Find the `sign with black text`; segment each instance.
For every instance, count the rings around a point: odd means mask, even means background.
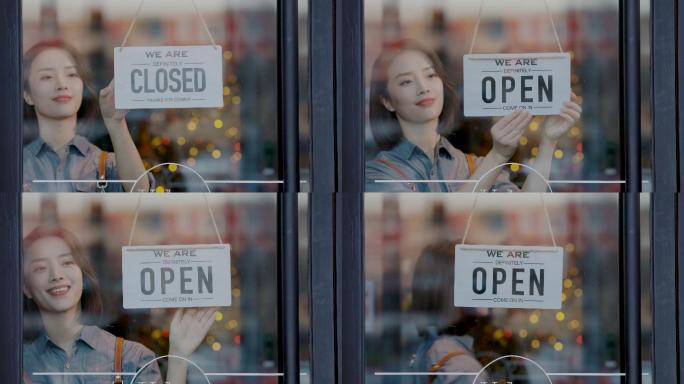
[[[223,87],[222,48],[218,46],[161,46],[157,47],[136,47],[114,48],[115,106],[118,109],[200,108],[223,107]]]
[[[231,306],[231,298],[230,245],[170,245],[148,246],[122,246],[122,279],[123,305],[125,309],[140,308],[189,307]]]
[[[463,59],[464,73],[464,116],[469,117],[494,116],[504,116],[515,110],[525,110],[534,115],[558,115],[563,104],[571,99],[571,86],[570,55],[566,53],[525,53],[523,54],[466,54]]]
[[[455,251],[454,306],[460,307],[513,308],[548,309],[560,309],[562,304],[563,258],[563,247],[469,245],[457,245]]]

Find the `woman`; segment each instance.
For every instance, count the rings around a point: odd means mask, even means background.
[[[453,146],[444,136],[451,131],[454,120],[456,99],[453,87],[449,82],[442,64],[435,53],[414,41],[406,40],[396,49],[384,51],[373,65],[370,95],[370,127],[376,143],[382,151],[366,165],[366,190],[380,192],[422,191],[427,192],[473,191],[474,183],[442,182],[437,180],[481,180],[477,190],[517,190],[517,186],[511,183],[506,173],[498,170],[487,173],[494,168],[509,161],[515,152],[520,138],[534,117],[525,111],[515,111],[499,120],[492,128],[493,147],[485,157],[478,157],[465,154]],[[547,117],[541,125],[542,137],[533,167],[548,179],[552,157],[557,140],[581,117],[581,109],[573,93],[572,101],[566,102],[562,108],[560,115]],[[522,191],[545,191],[546,183],[537,176],[528,176]],[[411,180],[435,182],[378,182],[376,181]]]
[[[154,353],[139,343],[117,338],[108,332],[92,324],[98,321],[102,305],[98,282],[87,256],[73,234],[61,227],[39,226],[24,239],[23,248],[23,289],[25,296],[25,313],[38,312],[42,321],[43,329],[35,340],[23,348],[24,384],[35,383],[130,383],[135,373],[155,358]],[[187,357],[199,346],[214,320],[215,308],[198,309],[177,309],[170,326],[169,355]],[[173,383],[185,383],[187,372],[187,363],[181,359],[170,357],[167,380]],[[161,375],[157,363],[153,362],[137,376],[136,382],[162,383]],[[115,377],[112,372],[123,372],[129,375]],[[89,374],[79,376],[78,372],[84,372]]]
[[[24,87],[23,96],[28,118],[36,120],[39,135],[37,139],[24,147],[23,158],[24,191],[49,192],[73,192],[116,191],[129,190],[133,183],[106,182],[109,180],[135,180],[145,171],[143,163],[129,132],[125,119],[126,111],[114,110],[114,88],[112,83],[100,92],[99,101],[103,119],[113,145],[114,153],[103,152],[84,137],[76,133],[78,127],[87,123],[88,118],[96,108],[89,99],[93,94],[83,62],[75,49],[60,41],[39,43],[28,50],[24,57]],[[147,190],[151,187],[151,178],[140,181],[136,189]],[[50,180],[47,182],[35,182],[38,180]]]
[[[412,284],[412,303],[411,308],[416,320],[416,325],[421,341],[412,360],[412,369],[418,372],[443,373],[478,372],[482,369],[482,365],[475,356],[475,348],[473,336],[479,323],[487,322],[487,318],[477,316],[475,310],[468,308],[454,308],[453,303],[454,266],[453,253],[455,242],[441,242],[426,247],[421,254],[414,268]],[[453,375],[430,376],[417,379],[417,383],[451,384],[472,383],[473,376],[453,374]]]

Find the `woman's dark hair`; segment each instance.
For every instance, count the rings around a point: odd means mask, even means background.
[[[102,314],[102,300],[99,283],[91,264],[89,258],[75,235],[63,227],[54,225],[41,225],[30,232],[23,240],[22,248],[24,253],[37,241],[44,238],[54,237],[62,239],[67,245],[76,264],[81,269],[83,276],[83,292],[80,300],[82,316],[85,319],[90,319],[95,322],[99,321]],[[33,299],[25,298],[24,303],[24,312],[30,312],[37,311],[37,307]]]
[[[439,335],[456,335],[460,336],[469,333],[476,323],[479,317],[474,309],[466,308],[455,308],[453,295],[454,273],[454,255],[456,242],[443,241],[428,246],[423,250],[414,267],[412,286],[412,312],[418,317],[416,322],[419,335],[423,336],[428,335],[430,328]]]
[[[458,103],[457,103],[454,87],[448,79],[444,66],[435,52],[414,40],[407,39],[401,41],[396,47],[384,50],[375,61],[371,74],[369,116],[370,128],[377,146],[383,150],[389,150],[399,143],[403,135],[395,112],[388,111],[383,104],[381,99],[390,100],[387,85],[387,75],[389,67],[398,54],[408,50],[413,50],[421,52],[427,56],[432,63],[436,73],[444,83],[444,101],[442,113],[439,118],[438,133],[445,135],[452,131]]]
[[[54,49],[62,50],[68,53],[73,59],[76,70],[84,84],[82,102],[77,114],[80,124],[91,122],[98,112],[98,94],[95,89],[90,72],[81,54],[72,46],[61,40],[49,40],[47,41],[42,41],[34,45],[24,53],[23,62],[23,89],[30,92],[28,78],[33,61],[42,53],[47,50]],[[29,126],[35,125],[36,115],[35,108],[24,101],[24,120]]]

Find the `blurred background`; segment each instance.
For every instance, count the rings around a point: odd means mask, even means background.
[[[434,265],[435,272],[441,268],[453,268],[453,243],[461,241],[469,215],[474,213],[466,244],[552,246],[539,194],[492,194],[481,194],[473,211],[473,194],[365,194],[366,355],[366,375],[368,383],[413,383],[411,376],[378,377],[375,372],[400,372],[415,371],[410,364],[420,342],[417,326],[425,316],[413,310],[414,301],[411,288],[415,278],[414,269],[422,253],[443,249],[444,257],[452,264]],[[562,300],[562,310],[503,309],[476,309],[468,312],[478,320],[468,326],[466,334],[474,338],[475,354],[483,365],[497,357],[512,354],[524,356],[538,362],[547,372],[579,372],[620,373],[620,307],[621,289],[619,279],[620,238],[619,225],[619,195],[610,193],[556,193],[544,195],[557,244],[565,249]],[[649,194],[641,194],[642,343],[643,372],[650,372],[651,361],[650,256],[650,227]],[[553,383],[620,383],[619,376],[596,378],[555,376]],[[437,323],[442,326],[459,317],[452,298],[450,308],[431,312]],[[452,296],[454,281],[433,293]],[[650,377],[644,375],[644,383],[650,383]]]
[[[206,338],[191,359],[206,372],[223,373],[277,373],[278,330],[277,223],[276,194],[250,194],[213,194],[207,195],[224,242],[231,245],[231,265],[232,305],[220,309]],[[168,335],[173,309],[124,310],[122,306],[121,273],[121,247],[127,244],[138,198],[128,194],[65,194],[23,194],[23,230],[24,236],[39,224],[60,224],[75,233],[90,258],[101,285],[104,311],[100,327],[118,336],[140,342],[160,356],[168,354]],[[140,211],[132,245],[189,244],[214,244],[218,241],[202,194],[189,193],[185,194],[143,194]],[[300,292],[300,344],[302,372],[308,372],[309,318],[308,311],[307,198],[303,193],[299,198]],[[216,377],[211,378],[212,383],[239,384],[277,383],[277,377]],[[41,317],[30,313],[24,315],[24,340],[30,343],[42,327]],[[205,382],[197,370],[191,368],[196,383]],[[309,376],[302,376],[304,384]]]
[[[553,0],[548,3],[564,50],[571,53],[571,87],[583,102],[583,117],[557,145],[550,180],[584,180],[620,181],[624,179],[621,164],[623,145],[620,129],[619,4],[619,0]],[[434,50],[444,64],[460,99],[462,99],[463,55],[468,53],[480,4],[480,0],[429,0],[417,2],[410,0],[365,0],[365,49],[366,95],[368,99],[372,64],[383,49],[396,46],[403,38],[415,39]],[[525,0],[513,2],[504,0],[486,0],[482,13],[482,18],[473,53],[557,52],[558,48],[543,0]],[[651,168],[650,84],[650,50],[649,1],[641,0],[642,72],[642,156],[644,191],[650,191]],[[455,147],[466,153],[485,155],[491,148],[490,129],[493,123],[490,118],[463,118],[462,103],[453,132],[448,138]],[[519,142],[519,149],[510,161],[528,164],[537,155],[540,136],[539,118],[535,118]],[[555,191],[620,191],[620,184],[560,184],[553,185]],[[366,122],[366,160],[372,159],[378,151]],[[523,168],[513,165],[513,180],[522,178]]]

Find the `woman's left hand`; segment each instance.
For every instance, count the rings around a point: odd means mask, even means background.
[[[114,102],[115,98],[114,81],[112,80],[105,88],[100,91],[99,98],[100,108],[104,119],[107,120],[117,121],[119,122],[123,120],[128,112],[128,110],[123,110],[115,109]]]
[[[544,119],[542,126],[542,138],[551,141],[556,141],[561,137],[581,118],[582,108],[578,102],[578,98],[573,92],[571,95],[571,100],[564,103],[559,115],[549,116]]]
[[[169,346],[169,354],[184,357],[188,357],[194,352],[204,339],[208,331],[215,319],[216,308],[179,308],[174,315],[170,327]]]

